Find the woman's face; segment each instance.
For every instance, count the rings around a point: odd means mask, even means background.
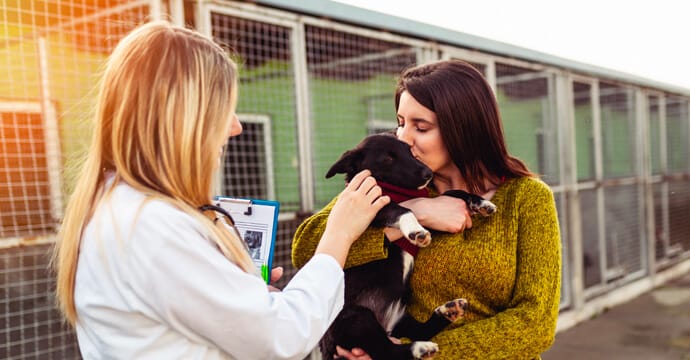
[[[438,125],[436,114],[419,103],[406,91],[401,94],[398,107],[397,116],[398,126],[396,134],[399,139],[410,145],[413,155],[431,169],[434,173],[438,173],[451,166],[455,166],[445,146],[441,137],[441,131]]]

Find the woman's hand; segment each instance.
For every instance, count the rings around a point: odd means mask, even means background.
[[[332,255],[343,267],[351,244],[364,232],[380,209],[390,202],[390,198],[382,195],[382,191],[368,170],[364,170],[353,177],[339,196],[328,217],[325,230],[315,253],[326,253]]]
[[[276,267],[271,270],[270,281],[270,283],[274,283],[279,280],[282,276],[284,272],[284,271],[283,267]],[[280,292],[281,290],[271,285],[267,285],[268,287],[269,292]]]
[[[470,213],[464,200],[449,196],[441,196],[433,198],[416,198],[402,202],[401,205],[411,209],[422,226],[436,230],[453,233],[457,233],[472,227],[472,222]]]
[[[354,348],[350,351],[344,349],[339,346],[336,346],[336,350],[337,356],[345,358],[349,360],[372,360],[370,356],[363,350],[359,348]]]
[[[391,201],[388,196],[382,196],[382,190],[376,183],[369,170],[364,170],[353,177],[339,196],[329,215],[325,232],[331,230],[343,235],[344,238],[352,243],[364,232],[380,209]]]
[[[362,349],[358,348],[354,348],[350,351],[340,347],[341,346],[336,346],[336,354],[340,357],[344,357],[349,360],[372,360],[370,356]],[[395,344],[401,344],[400,339],[393,337],[388,338]]]

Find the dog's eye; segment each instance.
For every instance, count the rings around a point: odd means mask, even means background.
[[[386,155],[388,156],[384,156],[384,158],[382,160],[383,163],[388,165],[393,163],[394,161],[394,157],[390,155]]]

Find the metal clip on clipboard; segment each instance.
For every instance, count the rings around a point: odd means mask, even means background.
[[[225,202],[230,202],[236,204],[243,205],[239,210],[233,207],[228,211],[231,213],[242,214],[246,216],[252,216],[252,199],[243,199],[225,198],[221,199]],[[221,206],[220,201],[216,201],[216,206]]]

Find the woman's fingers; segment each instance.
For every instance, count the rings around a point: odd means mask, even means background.
[[[283,267],[279,267],[276,267],[271,270],[270,281],[272,283],[273,283],[279,280],[282,276],[284,272],[284,271]]]
[[[350,181],[347,186],[345,190],[355,191],[359,191],[365,194],[369,193],[373,189],[378,187],[376,184],[376,180],[372,177],[369,170],[363,170],[354,176]]]
[[[276,267],[271,270],[270,279],[270,283],[274,283],[279,280],[282,276],[285,270],[281,267]],[[271,285],[267,286],[270,292],[280,292],[281,290]]]
[[[350,351],[344,349],[339,346],[336,346],[337,355],[334,355],[334,358],[339,357],[344,357],[349,360],[371,360],[371,357],[361,349],[357,348],[354,348]]]
[[[371,172],[368,170],[363,170],[355,175],[349,182],[346,187],[346,190],[357,191],[355,190],[359,189],[363,182],[371,176]]]
[[[375,178],[372,177],[370,170],[365,169],[357,174],[351,179],[346,188],[346,190],[362,192],[363,193],[369,195],[372,200],[372,202],[376,199],[382,195],[382,190],[377,184]]]
[[[464,213],[465,219],[465,228],[471,228],[472,226],[472,218],[470,213],[469,210],[465,204],[465,209]]]

